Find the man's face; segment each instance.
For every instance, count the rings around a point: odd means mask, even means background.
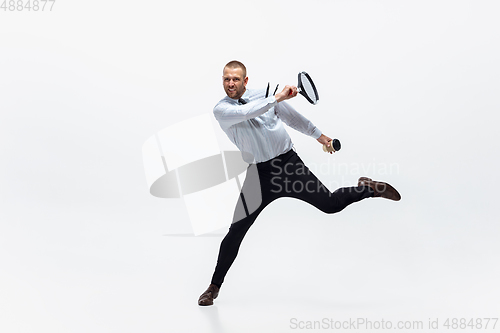
[[[226,93],[230,98],[235,99],[239,99],[243,95],[246,90],[246,85],[248,81],[248,77],[243,77],[243,70],[240,68],[231,68],[225,67],[223,73],[223,83],[224,89]]]

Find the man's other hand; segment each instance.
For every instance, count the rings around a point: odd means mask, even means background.
[[[332,139],[328,137],[323,134],[316,140],[323,145],[325,145],[330,148]],[[331,154],[336,151],[332,151],[334,152],[330,152],[330,154]]]

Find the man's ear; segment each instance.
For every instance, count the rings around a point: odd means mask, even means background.
[[[244,86],[246,86],[248,82],[248,77],[245,77],[244,82]]]

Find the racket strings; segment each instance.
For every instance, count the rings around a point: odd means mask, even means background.
[[[304,74],[306,73],[300,73],[301,83],[302,84],[301,91],[304,92],[307,96],[312,102],[312,103],[316,103],[318,101],[318,97],[316,92],[312,83],[309,79],[307,75]]]

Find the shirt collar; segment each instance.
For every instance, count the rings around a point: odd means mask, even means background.
[[[247,88],[244,93],[241,97],[243,99],[248,103],[250,100],[250,93],[248,88]],[[237,104],[239,103],[239,99],[234,99],[229,97],[229,96],[225,96],[232,101]]]

